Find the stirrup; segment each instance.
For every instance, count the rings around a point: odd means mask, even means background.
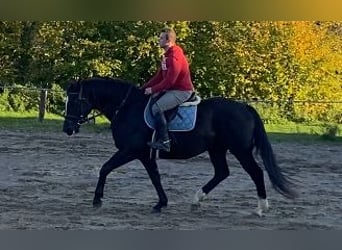
[[[163,150],[167,152],[170,152],[170,141],[172,140],[165,140],[167,141],[163,141],[149,142],[147,143],[151,148],[159,150]]]

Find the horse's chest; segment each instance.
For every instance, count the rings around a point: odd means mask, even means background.
[[[112,127],[113,136],[115,140],[125,140],[133,135],[137,130],[136,126],[128,124],[124,124],[120,123],[121,124],[113,124]]]

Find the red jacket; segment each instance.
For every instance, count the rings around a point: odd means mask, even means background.
[[[178,46],[174,45],[165,52],[161,63],[161,67],[153,78],[146,83],[142,88],[145,89],[151,86],[152,93],[156,93],[168,90],[173,90],[190,91],[194,90],[194,88],[191,79],[188,61],[184,54],[183,50]]]

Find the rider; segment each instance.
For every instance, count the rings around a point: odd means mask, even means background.
[[[181,47],[176,44],[176,33],[172,28],[168,28],[163,29],[159,38],[159,46],[165,51],[161,62],[161,66],[155,75],[146,83],[142,87],[146,95],[156,96],[163,92],[163,94],[152,106],[152,114],[154,115],[156,123],[156,134],[157,140],[154,142],[149,142],[148,145],[152,148],[159,149],[170,152],[170,140],[168,135],[167,122],[165,118],[164,112],[173,108],[183,103],[190,97],[194,90],[191,78],[188,61]]]

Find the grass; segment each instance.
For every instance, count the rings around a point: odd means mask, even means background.
[[[286,124],[264,124],[271,141],[285,141],[308,142],[331,141],[338,142],[342,142],[342,125],[317,123],[308,124],[287,122]],[[47,113],[43,122],[39,122],[37,112],[27,112],[23,113],[13,112],[0,112],[0,130],[3,129],[18,131],[37,131],[39,130],[45,132],[61,132],[64,118],[55,114]],[[96,124],[86,124],[82,126],[82,130],[89,132],[95,132],[100,133],[109,129],[109,122],[103,117],[98,117],[96,120]]]
[[[56,114],[46,113],[42,122],[39,121],[37,112],[26,112],[22,113],[14,112],[0,112],[0,129],[3,129],[19,131],[38,131],[38,130],[46,132],[61,132],[63,124],[64,118]],[[96,119],[96,125],[90,124],[86,124],[81,128],[87,131],[94,132],[100,132],[109,128],[109,122],[105,118],[101,117]]]
[[[293,141],[304,142],[331,141],[342,142],[342,125],[340,124],[313,123],[307,124],[309,123],[297,123],[289,122],[285,124],[265,124],[266,130],[271,140],[276,141]]]

